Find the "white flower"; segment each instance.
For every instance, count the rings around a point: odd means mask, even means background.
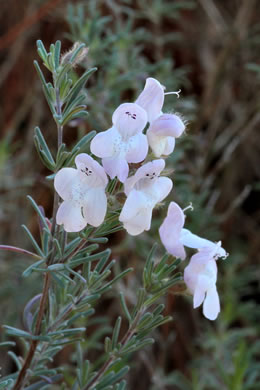
[[[150,124],[147,134],[149,144],[155,156],[158,157],[171,154],[173,152],[175,145],[175,138],[178,138],[182,134],[186,127],[180,117],[174,114],[163,114],[162,109],[165,95],[164,88],[160,83],[160,82],[153,78],[147,78],[144,89],[136,100],[136,103],[146,110]],[[178,95],[178,92],[169,92],[174,93]]]
[[[193,255],[188,266],[184,269],[184,280],[188,288],[193,295],[193,305],[195,309],[203,303],[203,313],[205,317],[211,320],[215,320],[220,312],[220,305],[218,293],[216,288],[217,272],[216,257],[218,256],[219,244],[215,244],[215,247],[205,247],[197,253]]]
[[[144,160],[148,152],[148,143],[146,135],[142,134],[147,122],[147,115],[145,110],[135,103],[123,103],[115,111],[112,118],[113,127],[104,132],[97,134],[93,139],[90,146],[91,152],[95,155],[102,158],[102,164],[106,172],[112,179],[117,176],[121,182],[125,182],[129,171],[128,163],[138,163]]]
[[[175,138],[179,138],[185,129],[185,126],[183,122],[177,115],[173,114],[162,114],[156,119],[152,122],[147,132],[148,141],[151,148],[155,156],[159,157],[163,155],[167,156],[173,152],[175,145]]]
[[[97,227],[103,222],[106,214],[107,204],[107,200],[105,190],[108,180],[103,167],[87,154],[83,153],[77,156],[75,160],[77,169],[71,168],[62,168],[56,175],[54,181],[54,187],[59,195],[63,200],[57,212],[56,218],[57,224],[64,225],[64,230],[68,232],[77,232],[83,229],[88,224]]]
[[[123,224],[128,233],[132,235],[137,235],[141,233],[145,230],[149,230],[151,225],[152,213],[153,209],[158,202],[160,202],[168,195],[172,188],[172,181],[166,177],[158,177],[165,166],[164,160],[155,160],[145,164],[136,171],[135,175],[127,179],[125,183],[125,191],[127,198],[120,215],[119,219]]]
[[[216,243],[206,239],[200,237],[192,233],[187,229],[183,228],[185,220],[185,215],[182,209],[175,202],[171,202],[168,209],[167,215],[159,229],[160,238],[167,251],[174,256],[179,258],[183,260],[186,258],[186,254],[184,246],[195,249],[201,249],[205,247],[210,248],[216,248]],[[218,248],[217,257],[227,257],[227,253],[219,244]]]

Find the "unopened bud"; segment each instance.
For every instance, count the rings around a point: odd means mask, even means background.
[[[67,63],[71,63],[73,67],[79,64],[85,60],[89,49],[84,46],[85,45],[79,42],[75,42],[71,49],[62,56],[61,60],[61,64],[63,65]]]

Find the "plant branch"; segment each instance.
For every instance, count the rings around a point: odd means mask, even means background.
[[[53,208],[52,221],[52,225],[51,232],[52,236],[54,235],[56,226],[56,216],[58,208],[59,202],[59,196],[57,192],[55,190]],[[61,117],[62,113],[62,104],[60,100],[59,92],[59,88],[55,88],[56,96],[56,108],[58,116]],[[57,123],[58,137],[57,135],[58,142],[57,140],[58,151],[62,143],[63,135],[63,127],[61,124]]]
[[[121,346],[120,350],[117,353],[119,356],[122,349],[127,343],[129,341],[136,331],[136,326],[141,316],[144,312],[145,311],[145,307],[141,307],[139,311],[137,313],[135,318],[133,322],[124,336],[120,342]],[[82,389],[85,390],[90,390],[96,385],[98,381],[117,357],[113,353],[100,369],[89,383]]]
[[[23,388],[24,383],[26,379],[26,373],[32,362],[39,340],[32,340],[27,356],[21,369],[15,384],[13,390],[19,390]],[[47,301],[50,284],[50,273],[46,271],[45,275],[44,280],[43,290],[40,302],[40,306],[36,322],[35,331],[35,335],[38,336],[41,330],[41,326]],[[55,236],[56,226],[56,215],[58,207],[59,201],[59,196],[55,190],[53,206],[52,220],[52,224],[51,233],[53,238]],[[57,113],[60,117],[62,113],[61,109],[62,105],[59,95],[59,90],[60,89],[56,88],[56,105]],[[63,127],[58,122],[57,126],[58,132],[58,150],[62,143],[63,131]],[[50,246],[50,251],[51,255],[46,260],[47,265],[51,263],[55,255],[55,252],[53,246],[53,242],[51,239]]]
[[[35,353],[35,351],[39,342],[39,340],[32,340],[28,354],[21,369],[15,384],[13,390],[19,390],[23,388],[24,382],[26,378],[26,374],[28,369],[30,366]],[[46,303],[48,295],[48,292],[50,284],[50,273],[46,273],[45,276],[44,281],[43,292],[41,298],[39,312],[37,318],[36,326],[35,331],[35,335],[39,335],[40,333],[41,325],[44,313]]]

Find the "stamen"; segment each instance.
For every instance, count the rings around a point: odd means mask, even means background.
[[[163,94],[165,95],[169,95],[173,94],[177,95],[177,98],[179,98],[181,91],[181,89],[177,90],[179,91],[167,92]]]
[[[189,209],[191,209],[192,212],[194,209],[191,201],[188,207],[187,205],[187,207],[183,209],[183,213],[184,212]]]

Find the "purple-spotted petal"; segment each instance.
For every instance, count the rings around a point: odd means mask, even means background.
[[[62,225],[64,226],[64,230],[68,232],[78,232],[85,228],[87,224],[85,220],[82,215],[81,208],[78,204],[72,201],[63,201],[59,207],[57,212],[56,219],[58,225]]]
[[[135,102],[142,107],[146,111],[148,115],[148,120],[151,124],[161,113],[164,101],[164,88],[156,79],[152,78],[147,78],[145,86],[143,90]]]
[[[138,133],[142,132],[146,125],[147,121],[147,115],[145,110],[138,105],[134,103],[124,103],[117,108],[113,114],[112,119],[113,124],[117,129],[123,138],[128,138]]]
[[[82,154],[77,155],[75,159],[75,162],[78,170],[81,174],[81,178],[82,182],[86,182],[91,187],[101,187],[105,188],[108,182],[108,179],[104,169],[101,165],[90,156],[89,155],[85,153],[80,153]]]
[[[136,184],[137,185],[139,181],[146,178],[150,178],[153,176],[159,176],[162,170],[164,169],[165,165],[165,161],[163,159],[157,160],[156,160],[149,162],[145,164],[136,171],[135,175],[127,179],[125,183],[124,190],[127,196],[133,187],[134,188]]]
[[[110,177],[112,179],[116,177],[117,176],[119,180],[123,183],[126,181],[128,175],[129,169],[127,161],[123,158],[119,157],[112,157],[110,158],[106,158],[102,159],[102,164],[106,172]]]

